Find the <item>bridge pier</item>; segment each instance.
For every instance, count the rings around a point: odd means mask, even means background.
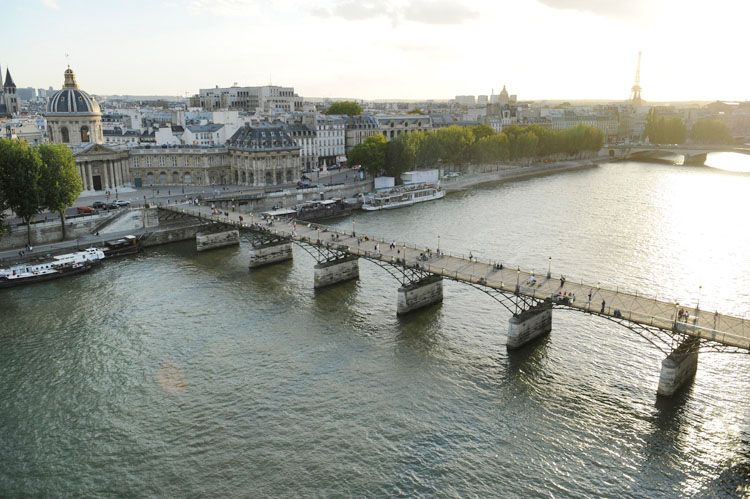
[[[402,315],[432,304],[442,302],[443,298],[443,294],[442,277],[434,275],[430,275],[421,279],[405,284],[398,289],[397,302],[397,314]]]
[[[705,165],[705,162],[707,158],[707,153],[698,154],[692,155],[684,154],[683,166],[684,165],[701,166]]]
[[[697,370],[699,339],[694,337],[688,337],[662,361],[661,370],[657,394],[661,396],[669,397],[673,395],[685,384],[693,378]]]
[[[552,319],[552,303],[541,303],[510,318],[507,340],[507,349],[516,349],[543,335],[547,334],[551,331]]]
[[[224,247],[234,245],[239,245],[239,230],[224,230],[220,232],[197,233],[195,238],[197,252]]]
[[[359,278],[359,257],[350,255],[343,258],[317,263],[314,268],[314,288],[320,288],[338,283]]]

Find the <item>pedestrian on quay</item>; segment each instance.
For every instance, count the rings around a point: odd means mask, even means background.
[[[606,304],[605,300],[602,300],[601,309],[601,313],[603,314],[605,310],[605,306]]]
[[[591,302],[592,298],[592,290],[590,290],[588,294],[588,302]]]

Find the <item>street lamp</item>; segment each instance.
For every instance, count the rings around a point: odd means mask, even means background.
[[[437,250],[439,254],[440,251],[440,237],[438,234],[437,239],[438,237]]]
[[[698,299],[697,301],[696,310],[699,310],[700,294],[701,296],[702,285],[699,285],[699,290]]]
[[[520,267],[517,271],[517,278],[516,293],[518,293],[520,289]]]
[[[548,259],[548,268],[547,279],[550,279],[551,277],[551,259],[552,261],[551,255]]]
[[[356,237],[355,226],[355,222],[353,219],[352,224],[352,237]]]

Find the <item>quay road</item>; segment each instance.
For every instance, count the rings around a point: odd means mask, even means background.
[[[208,206],[171,205],[162,208],[176,212],[213,220],[249,230],[264,227],[274,234],[296,241],[311,244],[332,242],[332,235],[338,236],[332,246],[343,252],[373,260],[395,264],[397,259],[404,259],[408,266],[419,266],[424,272],[497,290],[509,294],[515,294],[538,300],[557,297],[559,292],[575,296],[571,299],[557,301],[558,305],[608,318],[623,324],[627,323],[664,331],[673,331],[738,349],[750,351],[750,324],[743,318],[701,310],[697,306],[680,305],[674,301],[661,301],[656,298],[579,282],[573,282],[505,266],[498,268],[500,262],[453,254],[432,249],[432,256],[423,261],[419,258],[428,249],[398,241],[392,250],[388,239],[370,237],[363,242],[364,234],[357,231],[355,237],[350,233],[335,230],[316,224],[277,219],[271,227],[253,214],[233,212],[216,216]]]

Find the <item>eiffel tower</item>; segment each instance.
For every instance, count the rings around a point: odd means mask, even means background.
[[[640,73],[641,51],[639,51],[638,56],[638,62],[636,74],[635,78],[635,82],[631,90],[630,100],[633,106],[639,106],[643,105],[643,101],[641,98]]]

